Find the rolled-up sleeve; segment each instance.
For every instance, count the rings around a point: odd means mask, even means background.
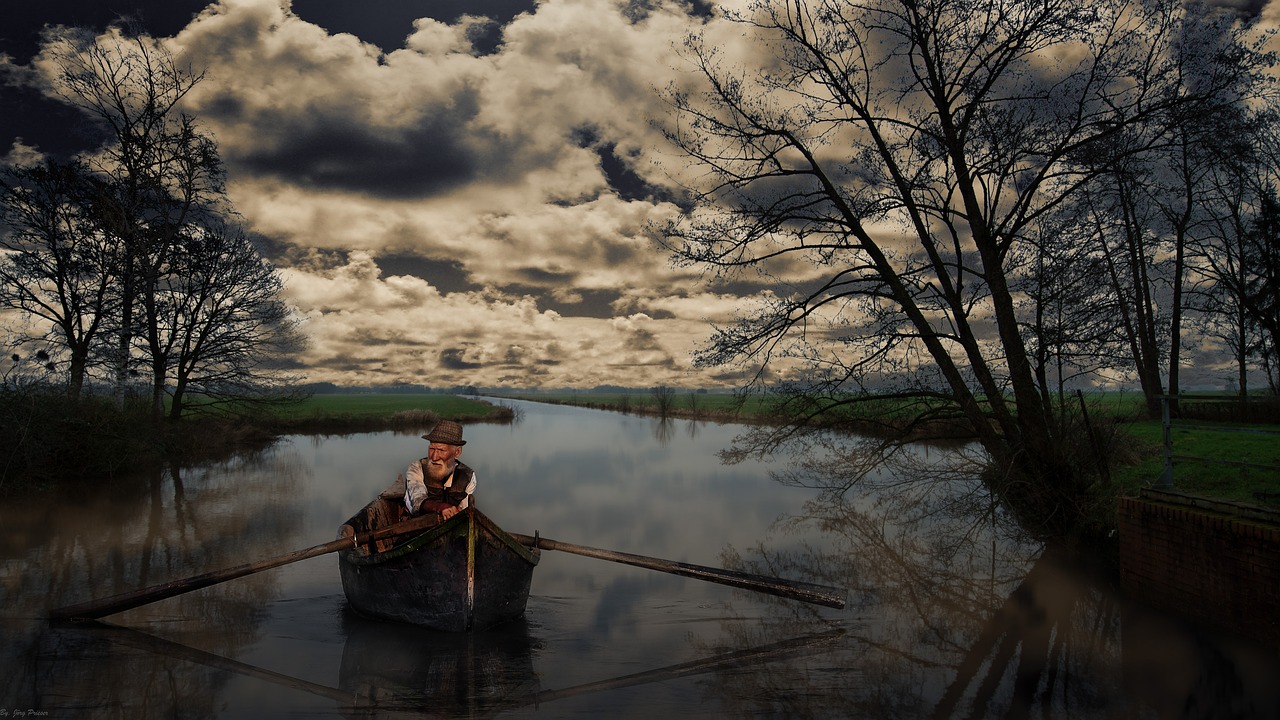
[[[416,512],[421,506],[426,497],[427,493],[420,461],[414,461],[408,467],[405,473],[405,484],[404,503],[407,510],[411,513]]]
[[[462,509],[469,507],[470,499],[474,494],[477,484],[476,474],[473,471],[471,479],[466,488],[466,497],[459,506]]]

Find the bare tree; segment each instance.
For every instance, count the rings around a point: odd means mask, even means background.
[[[1235,368],[1234,385],[1241,398],[1248,398],[1251,368],[1261,366],[1264,370],[1275,366],[1274,353],[1269,357],[1266,325],[1276,314],[1251,303],[1250,289],[1266,286],[1266,276],[1277,277],[1275,262],[1277,238],[1276,182],[1280,181],[1280,167],[1268,149],[1274,145],[1275,117],[1268,111],[1237,118],[1232,127],[1211,142],[1217,160],[1211,165],[1207,191],[1212,196],[1208,230],[1193,240],[1193,262],[1188,270],[1206,286],[1194,299],[1198,328],[1205,336],[1215,338],[1231,353]],[[1267,372],[1274,392],[1275,378]],[[1266,269],[1271,255],[1271,270]]]
[[[1018,304],[1026,318],[1024,325],[1027,345],[1033,359],[1034,374],[1043,394],[1046,406],[1057,406],[1060,424],[1066,422],[1067,395],[1070,384],[1085,382],[1099,373],[1116,368],[1128,369],[1130,360],[1105,352],[1116,340],[1116,297],[1106,276],[1106,267],[1093,247],[1092,238],[1078,214],[1064,213],[1059,217],[1038,226],[1036,242],[1028,246],[1027,258],[1021,263],[1027,270],[1015,285],[1015,291],[1024,299]]]
[[[303,344],[294,315],[280,297],[284,284],[239,227],[221,222],[194,229],[171,251],[168,264],[160,279],[157,295],[157,342],[151,353],[153,361],[164,365],[173,378],[168,418],[177,420],[189,406],[190,395],[198,392],[203,402],[244,402],[267,394],[284,395],[278,391],[283,378],[281,368]]]
[[[654,399],[655,403],[655,408],[658,415],[664,418],[668,417],[673,409],[676,393],[675,389],[668,386],[657,386],[650,389],[650,393]]]
[[[762,0],[733,16],[770,56],[760,69],[733,66],[715,44],[693,36],[684,50],[705,85],[700,93],[673,87],[668,94],[676,117],[667,135],[701,170],[707,183],[691,189],[696,208],[666,229],[667,244],[678,260],[733,275],[747,269],[776,274],[813,266],[822,276],[787,287],[757,312],[717,332],[700,363],[748,362],[760,370],[792,360],[808,369],[791,408],[803,422],[889,391],[920,401],[917,419],[946,417],[977,437],[1000,472],[995,490],[1068,524],[1089,488],[1036,379],[1013,289],[1034,246],[1037,226],[1108,165],[1165,140],[1176,115],[1214,110],[1244,61],[1223,51],[1207,59],[1223,72],[1192,88],[1181,83],[1176,65],[1184,9],[1174,3],[1047,1],[887,0],[859,3]]]
[[[194,391],[208,400],[257,397],[284,378],[273,364],[302,343],[291,312],[280,299],[282,281],[238,228],[226,222],[234,213],[225,194],[223,167],[215,143],[201,132],[194,118],[179,111],[180,100],[202,79],[134,26],[114,25],[101,35],[65,28],[47,30],[44,40],[44,65],[57,70],[47,81],[51,93],[83,112],[90,128],[101,131],[101,145],[72,166],[75,193],[48,183],[63,176],[23,168],[15,171],[28,181],[48,179],[43,195],[7,193],[12,200],[31,198],[25,205],[8,203],[25,211],[26,241],[38,233],[48,248],[56,243],[101,250],[100,257],[77,256],[75,271],[99,281],[95,334],[115,333],[114,347],[108,350],[119,402],[132,365],[144,361],[150,368],[152,417],[163,419],[167,397],[172,420],[181,417]],[[74,368],[102,350],[102,343],[79,335],[70,346]]]
[[[1144,192],[1144,180],[1149,171],[1135,156],[1120,162],[1112,162],[1108,173],[1098,178],[1083,190],[1081,197],[1087,205],[1087,221],[1093,231],[1090,243],[1105,264],[1107,283],[1114,295],[1117,326],[1130,359],[1129,370],[1138,380],[1146,402],[1148,416],[1159,417],[1164,387],[1161,370],[1167,355],[1163,339],[1171,323],[1169,310],[1172,306],[1171,288],[1177,276],[1168,252],[1170,245],[1158,227],[1160,213]]]
[[[1252,355],[1265,370],[1272,394],[1280,393],[1277,371],[1280,367],[1280,194],[1270,181],[1254,187],[1252,216],[1227,232],[1223,242],[1207,258],[1217,294],[1215,310],[1231,320],[1230,343],[1240,356],[1239,385],[1242,395],[1246,387],[1245,359]]]
[[[98,336],[116,314],[120,297],[117,290],[119,258],[114,244],[99,231],[88,212],[89,190],[85,168],[77,162],[61,163],[51,162],[11,167],[0,185],[0,216],[6,226],[0,234],[0,248],[6,252],[0,262],[0,305],[40,320],[42,333],[17,339],[23,341],[47,341],[66,352],[68,396],[74,400],[80,396]]]
[[[200,213],[217,212],[225,202],[223,169],[213,142],[199,132],[194,119],[181,112],[178,104],[203,77],[184,66],[137,27],[120,22],[98,37],[87,30],[60,28],[46,30],[43,53],[58,70],[49,88],[56,97],[83,112],[86,119],[102,133],[102,146],[86,159],[98,181],[94,213],[101,229],[118,243],[124,260],[120,268],[121,302],[114,362],[117,400],[122,402],[137,329],[141,327],[145,343],[156,344],[156,284],[167,255],[182,229]],[[162,412],[164,379],[159,366],[152,362],[152,403],[157,418]]]
[[[1265,85],[1255,73],[1255,62],[1231,32],[1228,16],[1198,8],[1181,18],[1180,33],[1191,40],[1174,45],[1167,73],[1178,80],[1172,89],[1180,92],[1204,86],[1217,87],[1223,101],[1212,112],[1180,110],[1172,114],[1166,127],[1131,127],[1117,141],[1138,149],[1118,163],[1104,155],[1107,171],[1087,189],[1097,235],[1093,242],[1108,264],[1116,294],[1124,299],[1118,309],[1136,373],[1144,392],[1149,415],[1158,417],[1165,389],[1176,398],[1181,386],[1185,324],[1194,317],[1198,300],[1213,281],[1197,268],[1203,264],[1202,252],[1214,244],[1205,240],[1217,236],[1214,218],[1221,213],[1220,168],[1236,166],[1253,153],[1257,137],[1247,117],[1246,101]]]
[[[1257,346],[1267,368],[1273,394],[1280,394],[1280,381],[1276,380],[1280,372],[1280,202],[1273,188],[1265,198],[1265,203],[1248,237],[1249,242],[1246,248],[1246,259],[1255,270],[1247,280],[1242,296],[1246,310],[1252,319],[1263,330]]]

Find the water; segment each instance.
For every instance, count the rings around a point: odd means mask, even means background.
[[[487,633],[451,635],[362,620],[347,611],[333,554],[303,561],[111,616],[108,627],[50,627],[44,619],[50,609],[328,542],[338,526],[426,449],[418,437],[383,433],[327,438],[293,436],[259,456],[210,466],[159,471],[122,491],[50,496],[0,508],[1,717],[244,718],[355,717],[647,718],[667,717],[1280,717],[1280,663],[1273,651],[1195,628],[1124,601],[1105,579],[1007,531],[971,481],[937,473],[938,480],[845,492],[778,482],[797,459],[723,465],[718,457],[743,427],[639,417],[518,402],[523,414],[517,425],[468,425],[463,459],[478,473],[477,506],[505,529],[590,546],[847,588],[849,606],[835,610],[575,555],[543,552],[524,621]],[[921,447],[914,455],[923,477],[948,454]]]

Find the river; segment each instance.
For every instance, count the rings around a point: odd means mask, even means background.
[[[478,472],[477,506],[504,529],[583,545],[836,586],[847,590],[848,605],[837,610],[565,553],[545,552],[535,573],[525,620],[482,633],[450,635],[356,617],[346,607],[334,554],[306,560],[109,616],[104,626],[51,626],[45,619],[51,609],[332,541],[338,526],[426,450],[416,435],[291,436],[261,453],[201,467],[168,468],[119,486],[36,497],[0,507],[1,717],[109,718],[494,717],[501,718],[1280,717],[1280,661],[1273,650],[1194,627],[1124,600],[1108,577],[1027,539],[988,503],[973,478],[941,472],[952,451],[915,447],[907,464],[928,482],[879,473],[870,481],[836,493],[840,478],[810,484],[788,474],[798,458],[722,463],[721,456],[744,426],[652,418],[505,400],[520,412],[514,425],[469,424],[463,459]]]

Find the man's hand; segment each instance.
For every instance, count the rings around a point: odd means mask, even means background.
[[[459,508],[449,503],[441,501],[430,501],[422,503],[419,513],[423,514],[430,513],[437,513],[441,515],[442,520],[447,520],[459,512]]]

